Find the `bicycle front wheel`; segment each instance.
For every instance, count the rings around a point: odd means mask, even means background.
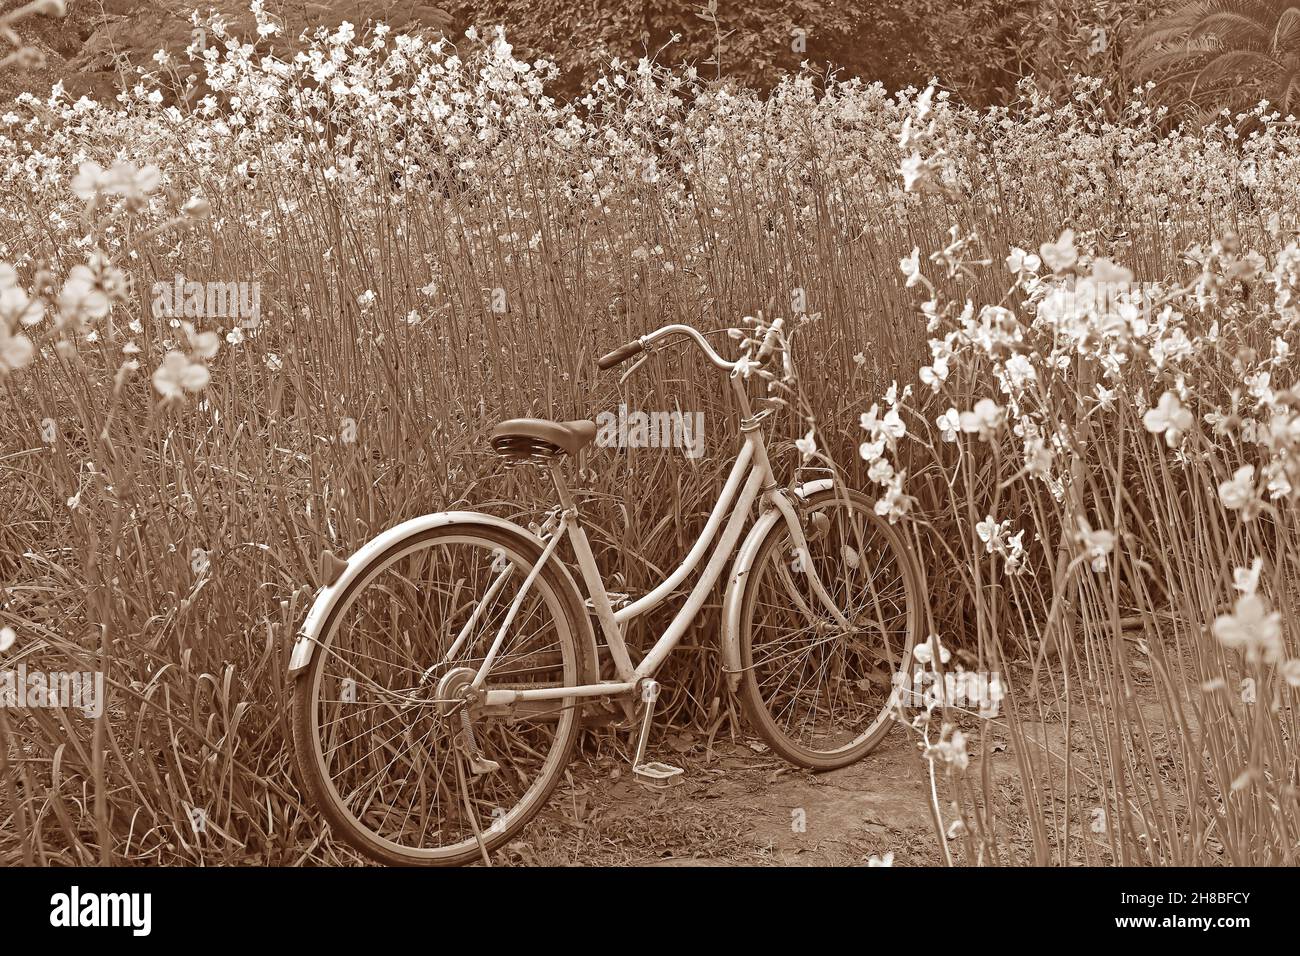
[[[398,865],[455,865],[471,862],[514,837],[545,803],[563,775],[580,728],[575,697],[495,708],[465,705],[462,690],[479,669],[540,549],[532,538],[488,524],[471,522],[418,531],[375,557],[350,584],[324,622],[312,660],[295,682],[293,733],[300,778],[336,835],[375,861]],[[531,586],[508,628],[486,680],[486,690],[572,687],[584,672],[580,598],[550,561]],[[495,762],[499,769],[475,775],[464,734],[467,715],[483,762]]]
[[[751,725],[776,753],[792,763],[818,770],[841,768],[865,756],[889,732],[897,675],[906,672],[921,619],[920,583],[900,534],[875,513],[869,500],[856,492],[831,490],[813,495],[804,505],[802,526],[809,545],[807,556],[797,554],[786,521],[777,520],[760,544],[746,582],[740,611],[741,701]],[[839,624],[816,594],[808,571],[809,563],[850,626]]]

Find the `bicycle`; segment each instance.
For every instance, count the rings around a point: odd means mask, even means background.
[[[734,554],[722,608],[722,654],[728,683],[753,729],[781,758],[816,771],[843,767],[864,757],[888,732],[896,681],[910,660],[921,611],[920,581],[899,533],[876,514],[869,500],[824,478],[783,489],[773,474],[761,428],[769,409],[752,414],[742,364],[722,359],[697,329],[670,324],[620,347],[597,361],[602,372],[684,335],[728,378],[739,404],[743,443],[699,540],[659,586],[636,599],[607,592],[560,464],[595,439],[595,423],[516,419],[495,426],[490,443],[509,465],[534,465],[549,472],[560,504],[539,535],[491,514],[461,511],[425,515],[392,527],[361,547],[316,594],[291,655],[293,741],[300,779],[336,834],[370,858],[389,864],[454,865],[482,859],[516,835],[546,803],[570,762],[585,708],[621,709],[630,727],[641,717],[633,774],[646,785],[665,786],[680,778],[681,769],[644,758],[659,686],[653,678],[675,648]],[[673,596],[717,539],[716,545],[681,608],[639,662],[634,662],[622,635],[624,627]],[[574,578],[555,551],[568,538],[590,600],[583,600]],[[592,615],[600,628],[614,674],[602,678]],[[743,529],[760,498],[762,508],[742,543]]]

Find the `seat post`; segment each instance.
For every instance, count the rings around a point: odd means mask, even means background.
[[[620,680],[631,681],[634,668],[614,616],[614,612],[584,529],[579,519],[576,504],[557,463],[552,463],[549,468],[564,513],[568,519],[568,534],[589,598],[589,606],[594,610],[614,662],[616,672]]]
[[[576,505],[571,493],[563,476],[561,466],[557,461],[548,465],[548,470],[557,493],[562,510],[571,513],[576,517]]]

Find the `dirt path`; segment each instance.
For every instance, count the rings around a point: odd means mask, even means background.
[[[549,805],[519,839],[498,853],[496,863],[510,865],[756,865],[854,866],[892,851],[895,865],[940,865],[943,859],[930,816],[930,781],[913,732],[899,726],[873,752],[854,766],[816,775],[783,762],[752,736],[709,743],[686,732],[656,741],[653,756],[685,768],[685,782],[668,791],[650,791],[631,779],[626,754],[610,735],[590,739]],[[1042,769],[1061,767],[1066,745],[1064,723],[1023,721],[1027,754],[1017,755],[1001,724],[989,725],[990,785],[998,792],[1001,835],[1010,859],[1029,858],[1029,834],[1023,825],[1018,755]],[[971,742],[970,779],[980,786],[978,724],[973,717],[965,730]],[[1154,727],[1161,719],[1159,706],[1145,703],[1142,716]],[[1081,801],[1100,800],[1081,777],[1075,784]],[[947,823],[952,817],[943,779],[939,783],[940,807]],[[1110,851],[1100,836],[1093,841],[1093,852],[1103,856]],[[1086,745],[1082,736],[1071,742],[1077,753]]]
[[[520,839],[501,852],[501,863],[608,865],[865,865],[871,856],[894,852],[896,862],[914,865],[939,862],[928,810],[928,779],[912,738],[898,728],[874,752],[850,768],[818,775],[785,764],[756,740],[716,743],[711,751],[689,739],[669,738],[663,757],[685,767],[685,782],[666,792],[648,790],[631,779],[626,762],[611,753],[592,755],[577,763],[549,806]]]

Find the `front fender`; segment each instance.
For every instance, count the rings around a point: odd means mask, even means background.
[[[521,535],[535,545],[539,555],[545,544],[535,534],[508,520],[480,512],[453,511],[423,515],[406,521],[386,530],[368,541],[347,559],[345,567],[332,583],[318,591],[299,631],[290,659],[288,673],[291,680],[301,674],[310,662],[319,639],[320,631],[332,610],[347,589],[373,558],[407,536],[443,526],[458,524],[488,525],[512,533]],[[562,575],[577,600],[575,611],[580,632],[574,639],[586,644],[585,662],[590,672],[582,678],[584,682],[596,682],[592,674],[598,660],[594,632],[582,603],[581,594],[565,564],[553,555],[552,562]]]
[[[729,688],[734,692],[738,688],[742,670],[740,647],[740,618],[745,582],[751,570],[759,546],[772,526],[781,518],[780,510],[770,505],[764,509],[746,537],[737,553],[722,605],[721,650]],[[834,487],[834,480],[829,477],[808,482],[798,486],[793,490],[802,500]]]

